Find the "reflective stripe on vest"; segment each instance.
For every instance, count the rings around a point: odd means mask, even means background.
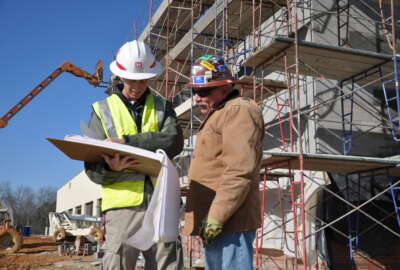
[[[127,174],[123,174],[120,178],[116,179],[118,182],[107,185],[103,185],[102,190],[102,212],[109,209],[136,206],[142,204],[144,195],[144,181],[146,175],[134,173],[127,171]],[[113,94],[104,100],[97,102],[93,105],[93,109],[101,121],[104,130],[108,138],[112,137],[117,138],[121,138],[125,135],[136,135],[138,131],[135,121],[123,102],[117,95]],[[158,132],[161,128],[164,116],[165,102],[162,98],[149,94],[146,98],[145,105],[143,110],[141,132]],[[154,186],[156,180],[152,180]]]

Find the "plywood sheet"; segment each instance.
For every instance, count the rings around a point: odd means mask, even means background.
[[[341,81],[350,77],[369,70],[380,65],[384,76],[393,72],[393,67],[390,55],[355,49],[325,45],[300,40],[298,53],[300,62],[299,67],[299,73],[303,75],[333,79]],[[255,68],[261,68],[273,71],[285,71],[284,64],[284,55],[287,54],[288,66],[294,64],[295,48],[293,38],[281,37],[274,37],[265,47],[261,48],[246,60],[243,65]],[[362,81],[366,83],[374,81],[379,84],[379,73],[375,73],[370,75]],[[288,71],[294,74],[294,69]]]
[[[396,160],[384,158],[375,158],[355,156],[334,155],[322,154],[304,154],[304,169],[314,171],[322,171],[342,173],[349,173],[379,169],[378,172],[383,173],[386,171],[379,168],[388,168],[389,174],[393,176],[400,176],[400,167],[393,167],[400,164],[400,160]],[[299,153],[269,152],[264,152],[264,157],[262,161],[262,166],[270,168],[282,168],[287,169],[290,167],[293,169],[299,169]]]
[[[283,81],[267,79],[261,79],[257,78],[256,81],[257,86],[263,84],[262,90],[261,87],[257,87],[254,92],[254,81],[253,77],[249,76],[242,76],[237,82],[237,88],[241,89],[242,96],[254,99],[257,102],[264,100],[281,91],[287,89],[286,83]]]
[[[284,81],[267,79],[261,79],[257,78],[256,81],[257,85],[258,84],[262,83],[264,87],[273,88],[286,89],[287,87],[286,83]],[[252,87],[253,85],[253,77],[249,76],[243,76],[239,78],[238,83],[239,84],[248,85]]]
[[[184,137],[186,138],[192,135],[190,132],[190,125],[192,124],[192,130],[193,134],[196,134],[201,123],[195,119],[201,119],[204,118],[198,110],[194,109],[192,110],[195,120],[194,118],[191,124],[190,122],[191,114],[190,115],[190,110],[192,106],[193,102],[189,99],[188,99],[180,105],[175,108],[175,112],[176,112],[178,118],[178,122],[179,122],[183,131]]]

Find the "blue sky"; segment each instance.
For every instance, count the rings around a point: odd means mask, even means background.
[[[147,22],[149,11],[149,0],[126,0],[108,1],[104,0],[66,1],[44,0],[0,0],[0,25],[1,29],[0,56],[1,95],[0,100],[0,116],[2,116],[62,63],[67,60],[91,73],[97,60],[102,59],[105,64],[105,79],[109,79],[110,73],[108,67],[119,47],[125,42],[134,38],[133,25],[136,21],[136,29],[138,37]],[[45,137],[62,138],[67,134],[80,134],[79,125],[81,120],[88,122],[92,103],[105,97],[102,88],[95,88],[87,83],[84,79],[76,77],[69,73],[63,73],[9,121],[8,126],[0,130],[0,181],[8,181],[15,187],[20,185],[29,186],[35,189],[46,186],[60,187],[83,168],[82,162],[71,160],[46,140]],[[157,1],[153,1],[154,11],[157,7]]]

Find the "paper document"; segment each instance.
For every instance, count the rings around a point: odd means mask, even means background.
[[[179,176],[176,168],[168,158],[164,151],[158,150],[157,153],[163,153],[164,157],[161,171],[157,179],[157,183],[148,208],[146,212],[142,226],[136,233],[125,241],[125,243],[141,250],[147,250],[154,244],[160,242],[172,242],[177,240],[179,227],[180,201],[180,191]]]
[[[84,161],[95,162],[103,161],[102,155],[107,155],[112,156],[116,153],[120,153],[121,157],[127,155],[139,161],[141,163],[134,169],[140,173],[147,174],[151,176],[158,176],[161,168],[161,163],[163,159],[163,154],[153,152],[132,146],[90,138],[78,135],[66,135],[64,140],[50,138],[46,138],[54,145],[72,159]]]
[[[146,250],[150,248],[154,243],[163,242],[172,242],[177,240],[178,234],[180,207],[180,190],[179,175],[176,168],[164,151],[158,150],[156,153],[139,148],[121,144],[94,139],[77,135],[68,135],[62,140],[51,138],[46,138],[54,145],[72,159],[88,161],[95,161],[102,160],[101,154],[106,154],[111,155],[118,152],[124,155],[129,155],[141,162],[135,170],[139,172],[157,177],[157,183],[143,221],[142,227],[133,236],[126,240],[126,243],[139,249]]]

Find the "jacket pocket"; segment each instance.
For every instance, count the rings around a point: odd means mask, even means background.
[[[204,159],[216,159],[221,151],[222,143],[222,136],[213,131],[212,129],[208,128],[209,129],[202,130],[198,135],[196,146],[196,150],[195,153],[196,157]]]

